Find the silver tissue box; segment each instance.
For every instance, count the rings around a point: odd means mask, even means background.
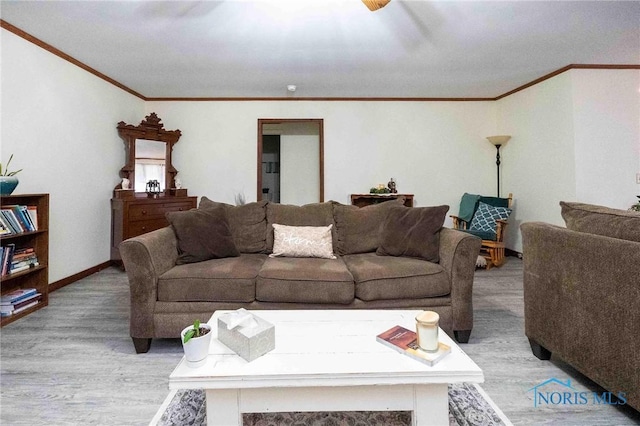
[[[227,346],[247,361],[252,361],[275,348],[275,329],[274,325],[259,317],[250,313],[244,309],[239,310],[221,315],[218,319],[218,340]]]

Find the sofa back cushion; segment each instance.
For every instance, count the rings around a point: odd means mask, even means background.
[[[273,250],[274,235],[273,224],[277,224],[291,226],[324,226],[333,225],[333,211],[331,202],[325,202],[323,203],[315,203],[299,206],[275,203],[268,203],[266,210],[267,223],[266,236],[266,246],[268,253]],[[332,229],[333,248],[335,252],[335,241],[336,239],[334,226]]]
[[[267,201],[254,202],[236,206],[213,201],[203,196],[199,205],[199,209],[206,209],[215,208],[221,206],[225,209],[228,221],[235,244],[239,252],[244,253],[267,253],[267,230],[266,211]]]
[[[333,211],[337,240],[335,245],[338,254],[342,255],[375,252],[380,245],[383,224],[390,209],[395,206],[402,206],[405,200],[399,197],[399,199],[387,201],[377,204],[366,206],[361,208],[351,205],[345,205],[335,202],[333,205]]]
[[[568,229],[580,232],[595,234],[625,240],[640,242],[640,213],[633,211],[615,209],[603,206],[572,202],[564,202],[560,202],[562,216]]]
[[[450,206],[443,205],[441,206],[414,208],[394,206],[388,213],[383,227],[381,244],[376,253],[380,255],[401,256],[419,258],[436,263],[439,262],[439,234]]]

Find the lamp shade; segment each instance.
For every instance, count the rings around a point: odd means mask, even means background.
[[[367,7],[370,11],[375,11],[382,8],[387,5],[390,1],[391,0],[362,0],[362,1]]]
[[[490,136],[486,138],[490,142],[494,145],[498,146],[499,145],[503,145],[507,143],[510,140],[511,136],[509,135],[499,135],[495,136]]]

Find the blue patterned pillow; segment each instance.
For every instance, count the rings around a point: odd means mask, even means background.
[[[496,220],[500,219],[507,220],[512,211],[510,208],[500,207],[494,207],[482,202],[480,202],[477,210],[472,219],[469,230],[487,231],[496,236]]]

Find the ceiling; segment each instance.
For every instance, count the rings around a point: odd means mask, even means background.
[[[640,1],[392,1],[382,9],[371,13],[360,0],[156,1],[33,1],[2,0],[0,11],[3,20],[52,46],[147,98],[174,97],[325,97],[494,98],[570,64],[640,65]],[[287,90],[290,84],[298,86],[294,93]]]

